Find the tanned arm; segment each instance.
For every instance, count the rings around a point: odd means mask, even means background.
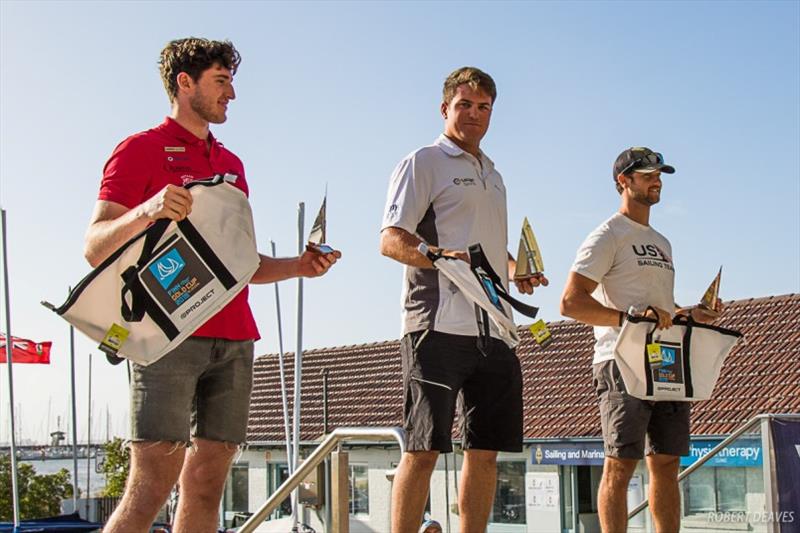
[[[98,200],[85,236],[84,256],[92,267],[96,267],[126,242],[160,218],[167,218],[177,221],[183,220],[191,212],[192,198],[187,189],[173,185],[168,185],[163,189],[146,201],[131,209],[116,202]]]
[[[599,283],[573,271],[569,274],[560,305],[560,311],[562,315],[593,326],[617,327],[621,325],[621,319],[624,315],[623,310],[614,309],[604,306],[591,295]],[[656,308],[655,315],[651,308],[646,311],[645,316],[657,317],[659,329],[667,329],[672,326],[672,320],[669,312]]]
[[[382,255],[388,257],[406,265],[421,268],[433,268],[431,261],[424,255],[418,251],[418,247],[422,240],[403,229],[395,227],[390,227],[384,229],[381,233],[380,250]],[[430,246],[431,252],[440,252],[444,255],[456,257],[469,263],[469,258],[467,252],[442,249]]]

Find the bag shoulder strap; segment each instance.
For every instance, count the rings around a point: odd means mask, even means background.
[[[522,314],[531,318],[535,318],[538,313],[538,308],[519,301],[512,297],[504,287],[500,278],[494,270],[485,255],[480,244],[471,245],[468,250],[470,259],[470,265],[473,272],[478,268],[483,269],[489,277],[493,283],[498,296],[507,302],[516,310]]]

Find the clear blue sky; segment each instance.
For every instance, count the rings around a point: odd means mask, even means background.
[[[511,249],[515,249],[522,217],[531,219],[552,285],[529,299],[547,320],[559,320],[558,299],[576,249],[586,234],[618,207],[610,169],[616,154],[630,145],[646,145],[663,152],[678,173],[665,179],[662,201],[653,211],[652,225],[671,239],[676,263],[676,300],[695,303],[723,263],[722,297],[734,299],[800,292],[800,2],[379,2],[2,2],[0,8],[0,201],[8,213],[13,335],[54,342],[52,366],[15,366],[16,400],[21,404],[24,436],[40,438],[68,413],[68,331],[66,323],[39,305],[41,298],[61,304],[67,289],[90,271],[82,256],[83,235],[96,197],[103,164],[118,141],[161,122],[170,109],[157,70],[158,52],[169,39],[191,35],[232,39],[243,57],[227,122],[212,131],[244,160],[261,251],[274,239],[282,256],[296,251],[296,204],[306,201],[308,229],[328,183],[328,240],[343,250],[344,258],[327,278],[306,282],[304,333],[307,348],[388,340],[399,335],[401,267],[378,255],[378,234],[389,174],[402,156],[436,138],[443,126],[438,111],[443,78],[452,70],[469,63],[493,75],[499,90],[491,128],[482,146],[504,176],[508,190]],[[114,434],[126,431],[127,396],[124,366],[112,367],[95,357],[95,420],[109,404]],[[273,287],[260,285],[250,295],[262,334],[257,353],[277,351]],[[281,284],[286,350],[294,350],[294,282]],[[87,354],[98,350],[78,334],[79,412],[85,418]],[[7,439],[7,385],[2,369],[0,440]],[[105,433],[105,421],[92,428],[97,436]]]

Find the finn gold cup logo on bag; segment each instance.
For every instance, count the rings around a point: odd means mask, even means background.
[[[184,267],[185,262],[180,254],[176,249],[172,249],[159,260],[149,267],[151,272],[165,290],[167,289]]]
[[[653,382],[659,385],[659,388],[669,390],[669,385],[678,384],[683,384],[683,364],[681,343],[662,341],[647,345],[648,355]]]
[[[171,314],[195,295],[214,278],[212,274],[195,252],[184,239],[178,238],[174,243],[158,254],[142,272],[141,277],[142,281],[149,291],[167,313]]]

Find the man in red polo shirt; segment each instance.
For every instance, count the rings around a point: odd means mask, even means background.
[[[245,290],[172,352],[149,366],[132,365],[131,394],[131,467],[124,496],[104,529],[105,533],[147,532],[177,480],[182,488],[173,531],[192,533],[216,532],[219,503],[230,463],[238,445],[245,441],[253,367],[253,343],[259,336]],[[86,235],[85,257],[95,267],[136,234],[161,217],[179,221],[191,213],[192,197],[182,185],[217,174],[237,175],[234,185],[248,193],[242,162],[209,132],[209,123],[225,123],[228,103],[235,98],[232,81],[241,59],[232,43],[189,38],[170,42],[160,54],[160,72],[173,109],[162,125],[129,137],[116,148],[105,167],[98,200]],[[306,252],[299,257],[279,259],[263,256],[251,283],[270,283],[294,277],[323,276],[341,254],[337,251],[329,254]]]

